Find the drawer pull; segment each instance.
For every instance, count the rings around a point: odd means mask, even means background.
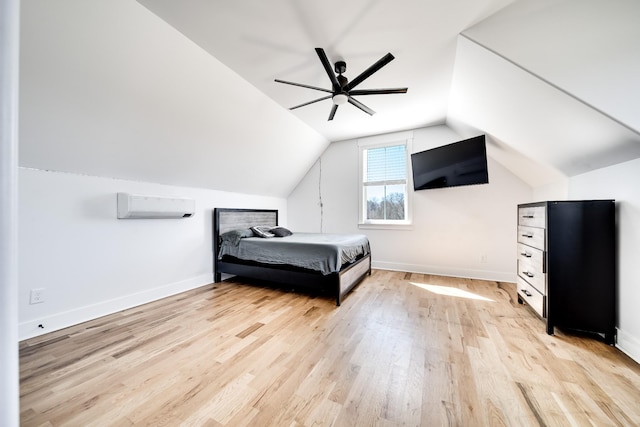
[[[525,289],[521,289],[521,292],[528,297],[531,297],[532,295],[529,291]]]
[[[522,218],[533,219],[534,217],[534,215],[523,215]]]
[[[526,252],[524,252],[520,254],[525,257],[530,258],[532,257],[532,255]]]
[[[530,272],[527,271],[523,271],[523,274],[530,278],[533,278],[534,276],[534,274]]]
[[[522,234],[522,237],[531,238],[533,238],[533,234]]]

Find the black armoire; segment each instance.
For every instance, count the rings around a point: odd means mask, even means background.
[[[518,299],[520,303],[527,302],[541,317],[546,318],[548,334],[552,335],[555,328],[598,334],[610,345],[615,342],[616,300],[616,217],[614,200],[586,200],[582,201],[550,201],[518,205]]]

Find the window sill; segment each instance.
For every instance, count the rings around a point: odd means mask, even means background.
[[[358,224],[358,229],[376,229],[399,230],[412,230],[414,226],[410,223],[395,224],[389,223],[362,223]]]

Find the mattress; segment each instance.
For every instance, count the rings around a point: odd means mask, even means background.
[[[340,271],[343,265],[351,263],[357,259],[370,253],[370,247],[368,239],[365,235],[355,234],[296,233],[290,236],[269,238],[249,237],[240,239],[236,242],[222,240],[218,256],[220,260],[225,256],[231,256],[241,260],[257,262],[265,264],[288,265],[318,271],[325,275]]]

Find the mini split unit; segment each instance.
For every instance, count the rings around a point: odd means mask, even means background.
[[[124,193],[117,193],[117,215],[118,219],[155,218],[184,218],[193,216],[195,213],[195,200],[186,198],[179,198],[155,196],[139,195]]]

